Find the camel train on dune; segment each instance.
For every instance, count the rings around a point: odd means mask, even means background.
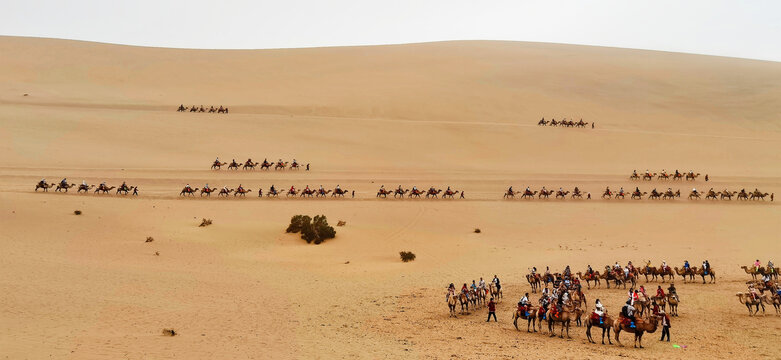
[[[112,189],[117,189],[115,194],[120,195],[126,195],[131,194],[135,196],[139,195],[137,186],[130,186],[123,182],[119,187],[113,186],[108,186],[104,183],[97,185],[88,185],[85,181],[81,184],[76,184],[68,183],[64,180],[58,183],[48,183],[43,179],[36,184],[35,189],[36,193],[40,189],[47,193],[49,188],[54,188],[56,192],[63,192],[67,193],[71,188],[78,186],[77,193],[85,192],[86,193],[95,188],[94,193],[103,194],[108,194]]]
[[[566,128],[585,128],[590,122],[584,122],[582,118],[578,122],[571,120],[566,120],[566,118],[560,121],[553,119],[547,121],[544,117],[536,124],[539,126],[563,127]],[[594,123],[590,123],[592,124],[592,130],[594,127]]]
[[[270,162],[266,159],[262,162],[254,162],[251,158],[242,163],[238,162],[234,159],[229,163],[225,162],[221,162],[219,158],[212,163],[211,168],[213,170],[221,170],[222,167],[227,165],[227,170],[239,170],[240,168],[244,170],[254,170],[258,167],[262,170],[269,170],[272,168],[275,170],[300,170],[302,166],[295,159],[291,162],[284,161],[280,160],[276,162]],[[308,171],[308,165],[306,167]]]
[[[228,114],[229,110],[228,107],[224,107],[221,105],[217,108],[211,106],[207,110],[203,105],[199,106],[186,107],[182,104],[177,108],[177,112],[182,112],[213,113],[223,113]]]

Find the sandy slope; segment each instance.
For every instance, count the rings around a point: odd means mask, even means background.
[[[0,265],[5,272],[0,284],[0,349],[7,358],[338,358],[431,357],[444,358],[656,356],[728,357],[748,352],[773,357],[767,344],[781,327],[779,317],[749,318],[734,296],[747,278],[737,265],[781,255],[778,203],[609,201],[500,201],[506,186],[578,187],[596,193],[605,187],[667,188],[662,182],[636,184],[625,179],[631,170],[691,169],[709,174],[713,181],[673,185],[686,193],[690,188],[749,188],[781,193],[781,64],[769,62],[607,48],[506,42],[455,42],[394,46],[264,51],[213,51],[140,48],[54,40],[1,37],[0,73],[0,213]],[[515,332],[509,320],[514,301],[528,289],[522,278],[528,266],[582,269],[618,261],[697,262],[707,257],[719,273],[718,285],[678,284],[683,302],[673,328],[674,342],[688,346],[685,351],[656,343],[658,334],[648,334],[642,356],[632,349],[585,344],[584,329],[573,328],[571,341]],[[176,193],[185,184],[244,185],[252,189],[312,185],[356,189],[356,199],[328,200],[276,199],[178,199]],[[449,320],[442,288],[495,274],[503,278],[507,297],[499,306],[499,324],[484,324],[484,311]],[[136,199],[68,194],[34,194],[31,186],[43,176],[53,182],[65,176],[74,181],[139,184],[142,196]],[[290,215],[326,213],[331,221],[347,220],[336,240],[312,247],[282,232]],[[384,201],[372,196],[379,186],[450,186],[467,191],[467,201]],[[294,158],[312,164],[312,172],[216,172],[205,170],[218,154],[224,160]],[[597,129],[553,129],[534,126],[540,116],[597,121]],[[181,103],[231,106],[231,115],[175,113]],[[625,292],[619,290],[587,291],[590,303],[598,296],[617,314]],[[398,250],[414,250],[419,259],[406,265],[398,261]],[[182,336],[160,337],[162,327],[175,327]],[[200,217],[214,218],[213,227],[197,228]]]

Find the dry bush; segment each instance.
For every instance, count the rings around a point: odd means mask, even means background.
[[[341,220],[339,220],[337,224],[338,227],[341,227],[346,225],[346,222]]]
[[[170,329],[166,328],[162,330],[162,334],[165,336],[176,336],[177,334],[175,330],[174,329]]]
[[[212,224],[212,220],[211,219],[207,219],[203,218],[201,223],[200,223],[199,227],[204,227],[208,226]]]
[[[475,228],[474,233],[481,233],[481,229],[477,228]]]
[[[288,233],[301,233],[301,238],[310,243],[319,244],[328,239],[334,238],[336,233],[334,228],[328,224],[326,216],[322,215],[315,216],[314,219],[306,215],[296,215],[291,218],[291,222],[286,231]]]
[[[416,255],[413,253],[409,251],[402,251],[399,253],[402,261],[405,262],[413,261],[416,259]]]
[[[148,237],[147,237],[145,242],[147,243],[155,241],[154,240],[154,238],[150,236]]]
[[[81,215],[82,213],[82,211],[80,210],[75,210],[74,213],[76,215]]]

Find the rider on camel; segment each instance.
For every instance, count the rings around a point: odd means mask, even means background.
[[[241,193],[244,192],[244,189],[241,183],[236,190],[237,193]]]
[[[636,327],[635,322],[636,320],[634,315],[635,309],[631,304],[629,299],[626,303],[627,304],[622,307],[622,313],[623,317],[629,319],[630,323],[630,328],[634,328]]]
[[[710,274],[709,273],[710,268],[710,264],[709,264],[708,260],[704,260],[702,264],[703,273],[706,275]]]
[[[666,262],[666,261],[663,260],[661,267],[662,272],[663,271],[667,271],[668,270],[668,266]]]
[[[61,186],[63,187],[67,187],[68,183],[67,185],[67,179],[65,178],[63,178],[60,183]]]
[[[599,299],[596,299],[594,312],[598,317],[600,321],[600,325],[604,324],[604,321],[605,309],[603,305]]]
[[[497,289],[497,291],[499,291],[501,290],[501,286],[499,278],[498,279],[497,275],[494,275],[494,277],[492,281],[495,285]]]
[[[683,266],[684,270],[688,271],[690,269],[690,265],[688,261],[689,260],[685,260],[685,261]]]
[[[677,300],[678,298],[676,290],[674,283],[670,283],[672,284],[668,287],[668,291],[669,295],[675,297]]]
[[[294,185],[292,185],[289,191],[289,193],[295,193],[295,189]]]
[[[192,189],[189,184],[186,184],[185,189],[186,192],[191,192],[192,190]],[[106,184],[104,183],[100,184],[102,185]]]
[[[767,265],[768,273],[773,274],[775,272],[775,268],[773,262],[769,260]],[[707,264],[707,259],[706,262]]]

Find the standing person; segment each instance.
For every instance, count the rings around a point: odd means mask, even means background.
[[[659,316],[661,316],[662,330],[662,332],[661,337],[659,341],[664,341],[666,335],[667,339],[666,342],[670,342],[670,330],[669,330],[671,326],[669,316],[663,311],[665,310],[660,310],[659,312]]]
[[[487,322],[489,322],[492,315],[496,323],[497,321],[497,320],[495,312],[496,310],[495,305],[494,298],[490,298],[488,305],[489,312],[488,313],[488,317],[486,321]]]
[[[351,197],[354,198],[355,194],[355,190],[352,190]]]
[[[463,199],[465,198],[465,192],[463,191],[461,191],[460,198]]]
[[[309,171],[310,169],[310,165],[308,162],[306,166],[306,171]]]

